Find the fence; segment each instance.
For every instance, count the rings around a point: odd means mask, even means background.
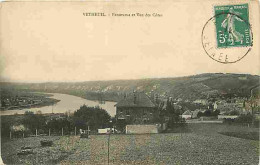
[[[75,135],[75,136],[79,134],[80,130],[81,129],[77,129],[75,126],[73,130],[66,130],[63,128],[60,129],[60,131],[55,131],[49,128],[50,129],[44,129],[46,130],[40,129],[35,129],[34,132],[28,131],[10,131],[9,133],[9,137],[10,139],[17,138],[23,138],[33,136],[31,137],[44,136],[60,136],[71,135]],[[88,128],[88,133],[89,131],[89,126]]]

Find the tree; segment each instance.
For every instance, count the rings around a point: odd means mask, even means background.
[[[84,129],[85,129],[87,125],[88,126],[92,127],[90,128],[95,130],[100,128],[104,128],[109,126],[109,121],[111,120],[111,116],[107,113],[107,111],[99,107],[89,107],[85,105],[83,105],[75,112],[73,118],[76,127]]]
[[[203,112],[202,112],[198,112],[197,117],[199,118],[205,115],[204,114]]]
[[[235,110],[233,110],[228,114],[233,115],[239,115],[239,112]]]
[[[206,110],[204,113],[204,116],[208,116],[207,117],[211,116],[211,111],[210,110]]]
[[[70,134],[70,131],[72,131],[74,126],[73,123],[70,118],[66,117],[60,117],[56,118],[53,118],[47,122],[47,127],[45,128],[51,129],[53,132],[60,133],[63,127],[64,134]]]
[[[175,127],[176,124],[182,122],[182,118],[180,117],[180,113],[181,114],[179,110],[175,110],[174,105],[174,103],[172,99],[167,99],[165,112],[164,110],[161,110],[161,112],[162,112],[164,116],[168,116],[169,117],[168,126],[169,127],[171,128]],[[160,115],[162,115],[161,113]]]
[[[41,114],[34,114],[33,112],[27,111],[26,111],[23,119],[22,124],[25,124],[23,125],[27,127],[25,128],[29,128],[30,131],[34,131],[36,129],[44,129],[46,124],[46,120],[44,116]]]
[[[214,116],[218,116],[220,114],[220,110],[216,109],[217,110],[213,111],[211,115]]]

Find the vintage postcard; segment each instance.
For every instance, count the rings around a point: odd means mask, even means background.
[[[126,164],[156,165],[245,164],[255,165],[259,164],[260,81],[259,2],[255,0],[183,0],[151,0],[89,0],[85,1],[0,1],[0,110],[1,132],[1,155],[0,164],[84,164],[88,165],[105,164],[121,165]]]

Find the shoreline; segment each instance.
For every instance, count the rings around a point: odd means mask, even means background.
[[[39,108],[47,106],[50,106],[58,103],[59,101],[60,103],[60,100],[52,98],[49,98],[53,96],[54,95],[48,95],[45,93],[41,93],[44,94],[42,99],[42,102],[30,104],[24,105],[19,105],[6,107],[2,107],[0,108],[0,112],[12,110],[22,110],[26,108],[26,109]],[[36,92],[27,92],[30,93],[38,93]]]
[[[107,101],[103,102],[102,103],[97,100],[90,100],[86,99],[83,97],[78,96],[74,94],[60,93],[54,92],[52,93],[47,91],[43,92],[37,91],[30,91],[31,93],[35,93],[47,95],[51,98],[49,98],[41,99],[46,102],[39,105],[40,104],[27,108],[18,108],[11,110],[12,109],[6,110],[1,110],[0,112],[0,116],[3,116],[17,114],[24,114],[26,110],[27,111],[32,111],[35,113],[40,110],[43,114],[48,113],[63,113],[69,111],[76,111],[81,106],[85,104],[93,107],[98,106],[106,110],[111,116],[115,116],[115,109],[114,104],[116,104],[116,102]],[[75,103],[73,102],[75,99]],[[69,102],[72,101],[71,103]]]
[[[35,93],[50,94],[65,94],[74,96],[79,97],[83,99],[84,99],[97,102],[99,101],[96,97],[98,96],[93,97],[89,96],[90,97],[86,96],[82,96],[84,95],[80,92],[74,93],[75,92],[65,91],[30,91]],[[122,99],[109,99],[105,97],[102,101],[113,102],[117,102]],[[86,95],[90,94],[92,92],[85,92]],[[99,93],[94,93],[97,94]]]

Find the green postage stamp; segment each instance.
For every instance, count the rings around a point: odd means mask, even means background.
[[[252,46],[252,38],[251,34],[250,29],[249,19],[248,4],[238,4],[240,5],[236,5],[216,6],[214,7],[215,15],[216,36],[217,38],[217,46],[218,48],[239,47],[243,47]]]

